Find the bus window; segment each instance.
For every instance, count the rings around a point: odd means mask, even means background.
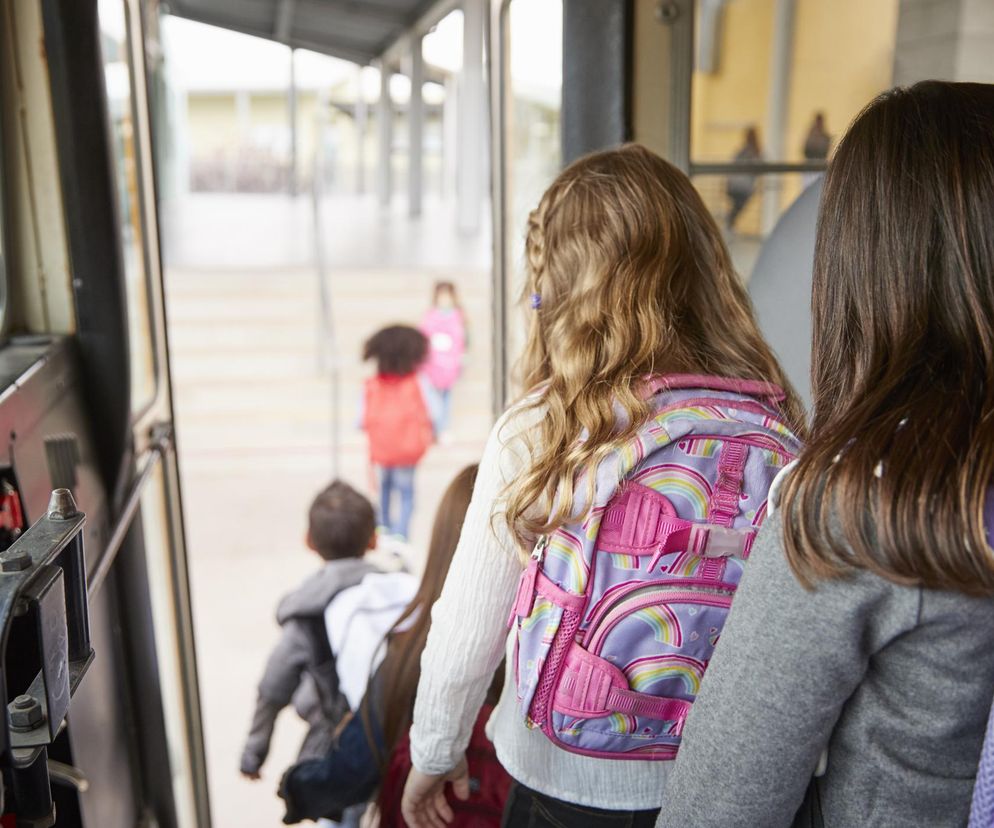
[[[839,0],[829,4],[818,0],[696,0],[695,42],[690,109],[690,171],[710,210],[725,227],[737,267],[748,278],[758,247],[783,213],[823,167],[836,141],[865,103],[892,85],[899,0]],[[840,61],[839,44],[845,44],[845,59]]]
[[[0,163],[0,345],[6,337],[8,321],[8,282],[7,259],[6,214],[6,206],[4,199],[5,186],[2,165]],[[3,149],[0,145],[0,160],[3,156]]]
[[[503,173],[502,177],[503,243],[503,262],[498,278],[503,280],[506,312],[512,320],[519,311],[517,302],[523,283],[524,239],[528,214],[561,168],[560,118],[562,102],[562,42],[563,0],[512,0],[504,11],[501,28],[503,63]],[[513,364],[523,345],[524,326],[513,323],[504,327],[510,340],[503,344],[505,367]]]
[[[156,392],[156,372],[145,243],[139,179],[139,163],[135,125],[133,91],[134,77],[128,31],[130,10],[124,0],[99,0],[98,11],[110,123],[126,287],[130,353],[131,409],[136,417],[153,402]]]

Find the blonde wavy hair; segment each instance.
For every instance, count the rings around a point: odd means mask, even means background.
[[[522,551],[536,538],[580,517],[573,495],[574,483],[584,474],[592,475],[601,459],[630,438],[652,413],[643,388],[646,376],[673,373],[705,374],[769,381],[788,391],[781,411],[792,428],[803,429],[803,409],[756,323],[748,295],[736,274],[719,228],[685,174],[643,146],[633,144],[583,157],[566,168],[550,186],[529,218],[526,241],[527,278],[522,298],[540,297],[540,306],[533,310],[525,349],[518,367],[518,381],[526,392],[521,408],[545,409],[543,418],[526,435],[531,463],[503,494],[503,516]]]

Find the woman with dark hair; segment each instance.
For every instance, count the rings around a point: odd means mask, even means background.
[[[430,609],[441,592],[459,538],[477,474],[476,464],[460,471],[441,499],[435,520],[423,576],[417,592],[388,635],[384,660],[372,678],[359,710],[338,736],[338,744],[323,758],[300,762],[289,769],[282,778],[280,794],[286,801],[286,823],[338,815],[347,808],[367,801],[379,789],[380,825],[387,828],[405,825],[400,815],[400,797],[410,766],[407,732],[410,726],[416,689],[420,676],[420,663],[431,620]],[[455,814],[464,816],[455,825],[497,828],[510,782],[482,729],[500,692],[502,674],[499,670],[490,694],[489,704],[482,712],[470,746],[469,759],[474,792],[463,800],[451,800]]]
[[[994,692],[994,556],[987,531],[994,515],[989,494],[994,472],[994,85],[927,82],[880,96],[858,117],[836,151],[825,178],[816,245],[813,298],[813,418],[810,438],[794,469],[782,476],[780,504],[758,538],[716,653],[687,724],[658,826],[910,825],[963,826],[966,822],[985,725]]]

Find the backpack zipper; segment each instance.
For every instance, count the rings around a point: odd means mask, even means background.
[[[544,558],[545,552],[549,544],[549,535],[540,535],[538,538],[531,554],[531,559],[541,564]]]

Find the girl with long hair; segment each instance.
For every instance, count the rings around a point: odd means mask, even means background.
[[[527,279],[524,296],[531,306],[530,330],[520,369],[525,396],[500,419],[489,438],[462,534],[442,595],[433,609],[411,732],[412,771],[405,790],[404,815],[411,826],[441,826],[452,817],[445,784],[465,791],[464,748],[493,671],[504,655],[508,617],[529,551],[537,540],[578,517],[574,484],[632,438],[654,415],[658,400],[647,392],[648,378],[677,374],[733,378],[786,385],[782,370],[757,329],[748,297],[733,268],[719,229],[687,177],[644,147],[630,145],[581,158],[560,173],[530,216],[526,241]],[[513,658],[509,658],[503,695],[488,726],[501,762],[515,780],[504,824],[517,825],[524,809],[530,825],[651,825],[663,800],[662,781],[667,765],[644,760],[615,761],[570,753],[556,746],[517,714]],[[803,415],[794,394],[787,392],[776,414],[799,429]]]
[[[386,638],[386,653],[357,712],[339,733],[335,746],[325,757],[297,763],[285,773],[279,790],[288,808],[284,823],[339,815],[347,809],[365,802],[379,789],[380,823],[385,828],[404,825],[399,812],[400,793],[410,763],[406,743],[420,671],[420,661],[430,625],[430,608],[441,592],[460,533],[477,474],[476,465],[464,468],[450,484],[439,504],[420,587]],[[475,753],[470,771],[479,784],[469,805],[474,820],[465,824],[483,828],[497,825],[510,780],[492,757],[493,751],[482,732],[482,724],[474,741]],[[499,694],[499,676],[494,687]]]
[[[813,293],[813,418],[809,439],[794,469],[781,476],[780,508],[761,533],[700,696],[686,724],[686,739],[669,782],[660,826],[795,825],[965,825],[994,683],[994,558],[988,534],[994,514],[990,495],[994,465],[994,86],[930,81],[886,93],[867,106],[840,143],[826,174],[817,233]]]

